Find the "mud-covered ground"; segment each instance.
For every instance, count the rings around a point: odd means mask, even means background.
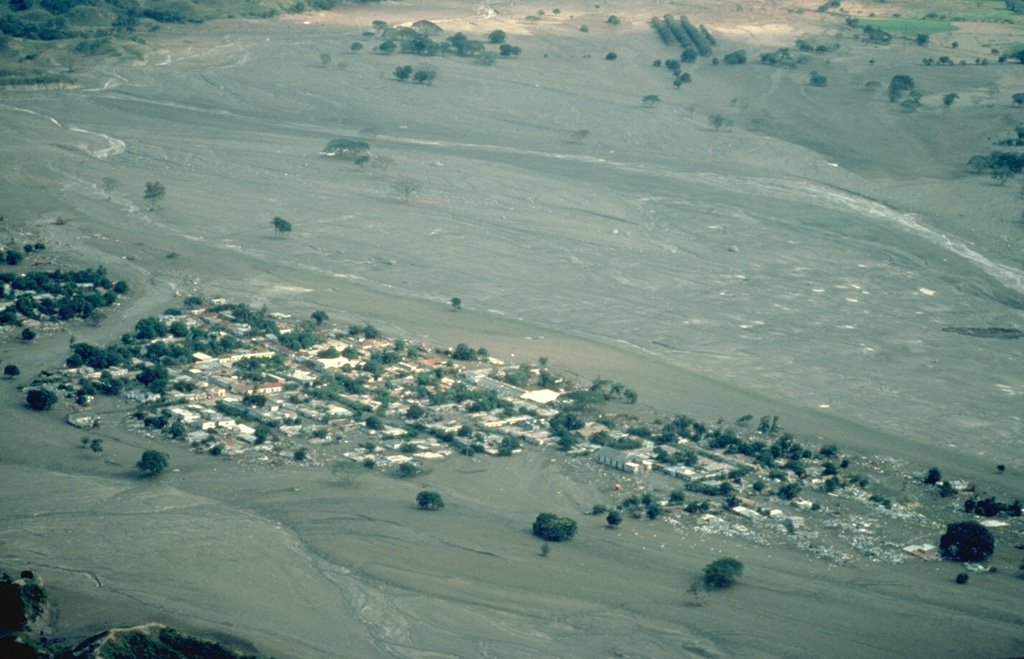
[[[107,427],[102,455],[86,454],[62,419],[20,410],[17,386],[65,358],[68,339],[111,342],[137,319],[176,305],[176,294],[222,295],[304,315],[323,307],[337,323],[370,321],[388,333],[449,345],[464,341],[514,361],[544,356],[581,379],[608,376],[637,389],[646,416],[684,412],[701,419],[779,413],[787,430],[871,453],[889,453],[1008,494],[1021,482],[1020,343],[941,331],[946,327],[1019,327],[1023,289],[1018,186],[963,175],[963,163],[1012,128],[1020,112],[1009,103],[1020,66],[923,67],[923,55],[974,58],[1018,39],[996,28],[934,35],[929,45],[863,46],[836,16],[790,13],[786,7],[568,5],[528,23],[525,7],[447,3],[442,7],[379,6],[264,22],[230,22],[156,32],[145,64],[109,63],[81,71],[77,90],[7,93],[0,101],[0,195],[4,242],[44,241],[46,267],[104,264],[134,289],[103,325],[46,330],[29,346],[12,338],[0,345],[0,362],[18,364],[24,376],[3,385],[0,450],[5,515],[0,560],[35,566],[66,601],[59,628],[67,634],[153,619],[250,639],[265,653],[283,656],[597,656],[944,656],[1020,654],[1019,581],[1007,570],[954,586],[955,566],[919,563],[838,567],[797,552],[768,550],[653,523],[608,530],[582,513],[608,493],[553,452],[529,452],[515,461],[449,460],[419,483],[366,474],[351,479],[299,468],[270,471],[201,456]],[[376,18],[396,23],[424,18],[479,38],[499,26],[524,53],[486,68],[457,58],[384,57],[368,52],[377,39],[360,36]],[[719,35],[718,55],[745,47],[752,62],[737,68],[699,62],[680,91],[652,60],[675,56],[644,23],[667,11],[684,12]],[[694,608],[684,589],[703,564],[720,555],[738,556],[748,567],[742,586]],[[757,65],[755,56],[804,35],[843,47],[792,71]],[[542,559],[528,525],[542,509],[580,518],[581,536]],[[365,168],[317,156],[338,135],[368,140],[379,165]],[[908,114],[887,101],[883,86],[896,74],[911,74],[924,94],[921,109]],[[151,445],[169,451],[175,471],[153,482],[135,480],[130,465]],[[431,86],[394,82],[392,69],[405,63],[437,69]],[[444,493],[448,508],[434,515],[413,509],[414,493],[427,485]],[[141,198],[145,181],[164,183],[168,194],[154,210]],[[269,222],[278,215],[294,224],[290,235],[275,236]],[[1012,546],[1000,546],[996,558],[1006,567],[1020,561]],[[406,202],[393,187],[405,178],[420,186]],[[806,85],[812,68],[829,77],[825,89]],[[733,122],[719,131],[708,124],[713,113]],[[639,99],[653,92],[662,102],[645,108]],[[961,97],[948,109],[940,101],[950,91]],[[454,295],[464,301],[457,315],[446,304]]]

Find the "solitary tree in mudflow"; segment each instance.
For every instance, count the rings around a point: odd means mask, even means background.
[[[461,298],[457,297],[453,297],[450,302],[451,306],[454,311],[459,311],[462,307],[462,302]]]
[[[291,223],[280,217],[274,217],[271,223],[277,235],[280,235],[291,232],[292,228]]]
[[[140,470],[147,476],[154,476],[158,475],[168,467],[168,456],[164,453],[154,450],[147,450],[142,455],[136,466]]]
[[[155,210],[157,205],[165,196],[166,190],[163,184],[157,181],[152,182],[146,182],[143,198],[150,203],[150,210]]]

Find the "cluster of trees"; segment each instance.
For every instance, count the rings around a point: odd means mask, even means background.
[[[112,305],[118,297],[128,291],[128,284],[123,281],[111,282],[104,267],[99,268],[73,271],[35,271],[16,275],[12,273],[0,273],[0,291],[8,288],[9,294],[0,296],[14,301],[14,305],[7,305],[0,313],[0,325],[19,325],[24,318],[36,320],[47,319],[65,321],[73,318],[100,319],[100,308]],[[36,243],[29,251],[46,248],[40,243]],[[49,297],[35,298],[39,294],[48,294]]]
[[[436,71],[429,69],[422,69],[414,71],[411,65],[397,66],[392,75],[400,82],[411,80],[419,84],[430,84],[436,77]]]
[[[693,48],[702,56],[711,56],[713,47],[716,43],[714,38],[703,24],[696,28],[685,15],[677,18],[667,13],[663,18],[653,17],[649,23],[666,45],[679,45],[685,48]]]
[[[455,348],[451,350],[451,357],[456,360],[463,361],[487,361],[489,354],[486,348],[472,349],[467,343],[459,343]]]
[[[28,254],[34,251],[41,251],[46,249],[45,244],[39,242],[34,243],[28,243],[23,246],[22,251],[15,247],[7,248],[0,247],[0,261],[9,265],[18,265],[23,260],[23,253]],[[2,77],[0,77],[0,84],[4,83]]]
[[[435,41],[433,37],[440,37],[444,30],[429,20],[420,20],[409,26],[391,27],[383,21],[373,21],[373,27],[383,40],[376,48],[378,53],[388,55],[396,53],[424,56],[451,55],[468,58],[473,58],[484,64],[491,64],[498,56],[506,58],[519,56],[522,52],[520,47],[505,43],[507,34],[501,30],[495,30],[488,34],[486,43],[482,40],[472,39],[461,31],[441,41]],[[487,50],[487,44],[499,46],[497,53]]]

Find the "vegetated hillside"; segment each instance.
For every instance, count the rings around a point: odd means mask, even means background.
[[[156,623],[152,623],[126,629],[114,629],[101,633],[82,642],[66,655],[70,657],[105,657],[109,659],[125,659],[141,657],[195,658],[214,659],[258,659],[253,655],[240,655],[214,642],[200,640],[183,635],[175,630]]]
[[[207,0],[200,2],[181,0],[11,0],[0,5],[0,32],[9,37],[48,41],[65,39],[106,37],[132,31],[139,28],[154,29],[156,23],[199,23],[216,18],[269,18],[281,13],[300,13],[304,11],[330,9],[342,3],[338,0]]]

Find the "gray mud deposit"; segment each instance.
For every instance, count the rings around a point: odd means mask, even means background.
[[[782,72],[758,66],[696,70],[688,91],[676,92],[650,61],[666,53],[642,24],[588,44],[569,31],[515,37],[524,55],[488,69],[446,57],[430,61],[439,73],[433,86],[396,83],[390,72],[413,57],[346,53],[374,17],[365,11],[357,26],[324,26],[282,22],[223,23],[197,28],[188,47],[174,37],[143,65],[107,65],[75,89],[7,94],[0,102],[0,188],[8,230],[45,239],[52,259],[71,247],[85,265],[101,262],[132,282],[135,300],[100,328],[74,327],[78,340],[111,342],[139,318],[176,304],[171,291],[218,294],[303,314],[325,307],[337,322],[373,322],[387,331],[446,345],[466,340],[512,361],[549,355],[555,367],[626,381],[652,409],[707,418],[780,413],[786,428],[871,450],[961,462],[971,476],[997,463],[1024,466],[1019,345],[1010,341],[979,341],[943,328],[1019,326],[1024,290],[1020,227],[978,228],[982,218],[1004,213],[985,181],[955,179],[960,156],[981,149],[1000,121],[974,122],[978,107],[953,108],[969,126],[953,149],[924,139],[942,131],[938,110],[923,110],[914,126],[862,90],[866,53],[833,55],[829,90],[807,90]],[[684,588],[706,561],[738,551],[729,541],[648,525],[609,530],[588,518],[579,538],[542,559],[527,528],[539,509],[582,517],[610,483],[576,483],[560,456],[538,451],[514,462],[450,460],[427,479],[452,503],[440,515],[420,515],[412,503],[418,486],[367,474],[346,485],[296,467],[273,472],[190,454],[110,427],[106,464],[74,453],[78,434],[56,423],[40,438],[35,417],[22,411],[2,415],[3,561],[49,568],[47,582],[82,605],[65,619],[68,631],[149,621],[213,629],[252,640],[262,653],[300,657],[369,656],[944,656],[1020,654],[1019,591],[1006,584],[956,589],[929,564],[838,569],[796,553],[741,549],[748,571],[741,588],[691,607]],[[365,140],[387,168],[365,168],[318,154],[337,137]],[[127,474],[142,447],[171,451],[174,472],[151,484]],[[43,369],[66,356],[67,335],[40,339],[40,353],[23,357],[8,344],[2,360]],[[140,199],[145,181],[162,181],[168,194],[154,211]],[[745,130],[763,107],[776,117],[769,135]],[[705,117],[730,112],[733,130],[712,131]],[[420,183],[406,203],[393,190],[401,178]],[[269,223],[277,215],[293,223],[291,234],[276,237]],[[943,84],[985,86],[950,70]],[[663,96],[659,108],[643,108],[638,99],[653,91]],[[900,71],[900,63],[869,72],[880,80]],[[453,295],[465,302],[459,315],[445,308]],[[847,112],[820,129],[822,112]],[[345,65],[320,68],[322,51]],[[100,186],[106,175],[119,180],[109,196]]]

